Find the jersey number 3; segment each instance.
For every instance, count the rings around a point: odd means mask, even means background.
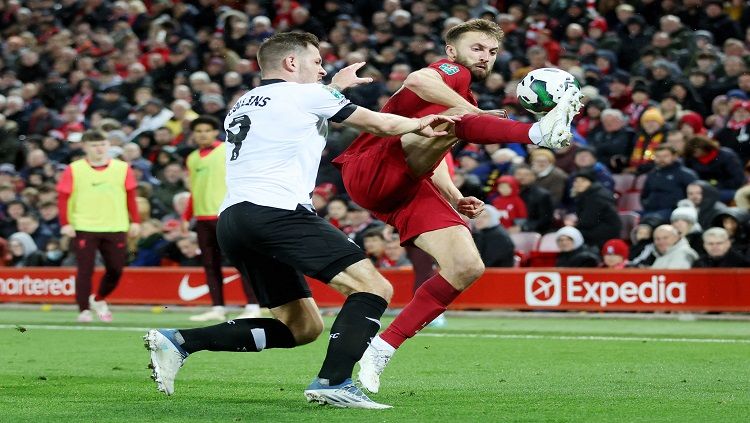
[[[250,129],[251,121],[247,115],[243,115],[234,118],[230,124],[227,133],[227,141],[235,145],[232,151],[230,161],[233,161],[237,159],[244,139],[245,139]],[[239,130],[236,134],[231,131],[236,128],[239,127]]]

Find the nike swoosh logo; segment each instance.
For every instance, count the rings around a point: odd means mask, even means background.
[[[381,329],[381,323],[378,319],[370,318],[372,317],[367,317],[365,316],[366,319],[371,321],[377,324],[379,329],[380,327]]]
[[[209,293],[209,288],[207,284],[203,284],[198,286],[191,286],[189,283],[189,279],[190,275],[186,275],[181,279],[178,291],[178,295],[181,300],[190,302],[197,299]],[[223,284],[227,284],[235,280],[240,278],[240,274],[236,274],[223,279]]]

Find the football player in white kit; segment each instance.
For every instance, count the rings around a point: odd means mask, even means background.
[[[152,374],[159,390],[169,395],[174,392],[174,378],[188,355],[200,351],[259,351],[270,348],[289,348],[313,342],[323,331],[323,322],[303,275],[321,280],[348,297],[331,328],[326,358],[317,376],[304,392],[308,401],[343,407],[377,409],[391,407],[371,400],[351,382],[352,369],[380,327],[380,319],[392,295],[392,286],[374,267],[362,251],[341,232],[314,213],[311,200],[329,120],[382,136],[413,133],[429,137],[447,134],[432,128],[436,125],[455,122],[461,118],[430,115],[419,119],[375,112],[352,105],[339,90],[371,81],[356,76],[356,72],[364,63],[353,64],[337,73],[328,87],[319,83],[325,75],[316,36],[305,33],[279,33],[266,40],[259,49],[258,60],[262,74],[261,84],[241,97],[230,110],[225,120],[227,135],[227,195],[221,208],[217,231],[220,245],[231,261],[252,283],[261,306],[270,308],[274,318],[239,319],[206,328],[150,330],[144,338],[151,353]]]

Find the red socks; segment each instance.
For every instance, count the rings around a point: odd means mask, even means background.
[[[407,339],[413,337],[420,330],[445,311],[447,307],[461,292],[448,283],[440,274],[436,274],[421,285],[415,293],[413,298],[385,331],[379,337],[396,349]]]
[[[520,143],[531,144],[532,142],[529,137],[529,131],[532,124],[520,122],[491,115],[466,114],[461,117],[461,120],[455,123],[455,133],[458,138],[466,142],[479,144]]]

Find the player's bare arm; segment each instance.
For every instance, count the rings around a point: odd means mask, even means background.
[[[374,112],[362,107],[358,107],[342,124],[370,133],[380,136],[385,136],[400,135],[408,133],[413,133],[428,137],[445,136],[448,132],[444,130],[435,130],[434,126],[444,123],[454,123],[461,119],[454,116],[430,115],[420,118],[407,118],[393,114]]]
[[[444,158],[434,171],[431,179],[442,195],[458,212],[472,219],[481,214],[484,209],[484,202],[474,197],[464,197],[452,181],[448,168],[447,163]]]
[[[470,103],[445,83],[438,72],[431,68],[424,68],[409,74],[404,82],[404,87],[412,91],[419,97],[428,102],[445,106],[450,108],[457,107],[465,107],[468,113],[481,113],[480,109]]]
[[[339,91],[360,85],[372,83],[373,79],[369,77],[357,77],[356,72],[364,66],[367,62],[358,62],[343,68],[332,77],[330,86]]]

